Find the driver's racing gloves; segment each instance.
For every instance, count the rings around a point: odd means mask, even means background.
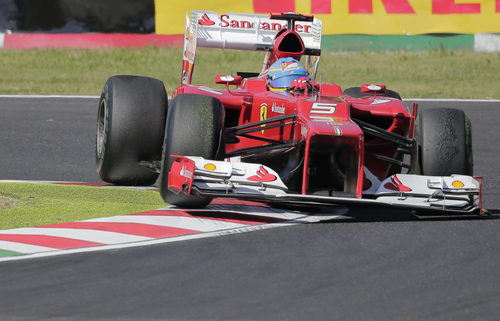
[[[288,90],[292,92],[299,93],[303,92],[307,94],[307,93],[312,92],[313,89],[318,89],[318,86],[319,87],[317,83],[313,81],[309,81],[307,77],[303,77],[296,79],[291,82],[289,88],[288,86]]]

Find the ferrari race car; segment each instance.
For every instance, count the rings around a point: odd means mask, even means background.
[[[411,113],[398,93],[378,84],[365,84],[342,91],[338,85],[315,81],[321,52],[322,21],[312,16],[284,13],[267,16],[254,14],[220,14],[204,11],[193,11],[186,19],[181,84],[172,95],[170,103],[164,86],[160,80],[136,76],[113,76],[106,82],[99,102],[96,144],[97,169],[103,181],[120,185],[153,185],[157,180],[161,195],[167,203],[188,208],[205,207],[214,197],[235,198],[277,204],[295,204],[303,206],[387,206],[442,213],[482,214],[481,179],[471,176],[473,167],[470,121],[462,110],[439,108],[418,112],[417,104],[413,104]],[[191,83],[197,47],[264,51],[265,55],[262,70],[258,72],[241,71],[234,75],[215,75],[215,83],[224,85],[226,89],[216,89]],[[291,77],[295,80],[288,86],[274,83]]]

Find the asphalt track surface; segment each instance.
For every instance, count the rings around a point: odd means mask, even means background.
[[[495,215],[486,219],[417,219],[403,212],[385,211],[367,209],[354,213],[358,218],[280,228],[226,236],[134,248],[6,262],[0,264],[0,320],[498,320],[500,312],[500,222]],[[97,99],[1,98],[0,103],[0,179],[30,179],[99,182],[94,166],[94,142]],[[499,132],[500,106],[498,102],[464,103],[427,101],[420,103],[420,108],[439,107],[454,107],[464,109],[473,123],[474,174],[484,176],[484,204],[492,213],[500,213],[500,157]]]

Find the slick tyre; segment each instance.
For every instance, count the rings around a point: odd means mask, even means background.
[[[199,156],[207,159],[220,160],[224,158],[225,149],[222,134],[224,119],[224,110],[223,106],[219,100],[215,98],[207,96],[194,94],[180,94],[173,100],[169,109],[166,125],[160,180],[159,185],[161,196],[167,203],[181,207],[194,208],[198,208],[206,206],[211,200],[211,198],[192,195],[176,194],[168,189],[168,174],[173,161],[169,155],[194,156]]]
[[[422,110],[418,116],[416,126],[416,135],[418,150],[421,174],[432,176],[448,176],[454,174],[472,175],[473,171],[472,143],[471,132],[471,122],[462,110],[441,108]]]
[[[164,134],[164,128],[167,111],[168,98],[163,82],[156,79],[145,77],[120,75],[109,78],[103,89],[98,108],[96,142],[96,160],[97,170],[100,176],[104,181],[118,185],[151,185],[156,181],[158,174],[142,165],[160,161]]]
[[[367,96],[373,96],[373,94],[366,93],[362,93],[361,91],[361,87],[352,87],[343,91],[343,94],[346,95],[350,96],[354,98],[359,98]],[[401,100],[402,100],[401,96],[395,91],[388,89],[386,89],[386,93],[383,95],[379,95],[381,96],[395,98]]]

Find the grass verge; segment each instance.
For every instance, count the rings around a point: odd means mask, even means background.
[[[127,214],[151,210],[166,206],[157,191],[143,191],[103,187],[75,186],[44,184],[16,183],[0,183],[0,229],[6,229],[30,226],[35,226],[101,217]]]
[[[404,97],[465,98],[500,99],[500,91],[497,86],[500,81],[500,53],[482,53],[466,51],[455,51],[442,49],[419,52],[371,52],[367,51],[343,53],[323,52],[319,70],[323,82],[338,83],[343,89],[365,83],[385,84],[390,88],[399,92]],[[118,74],[128,74],[149,76],[163,80],[170,94],[180,82],[180,74],[182,50],[177,48],[149,48],[144,49],[80,50],[54,50],[0,51],[0,75],[0,94],[66,94],[99,95],[107,77]],[[262,52],[203,49],[198,52],[193,83],[214,86],[215,74],[234,74],[238,71],[260,71],[263,56]]]

